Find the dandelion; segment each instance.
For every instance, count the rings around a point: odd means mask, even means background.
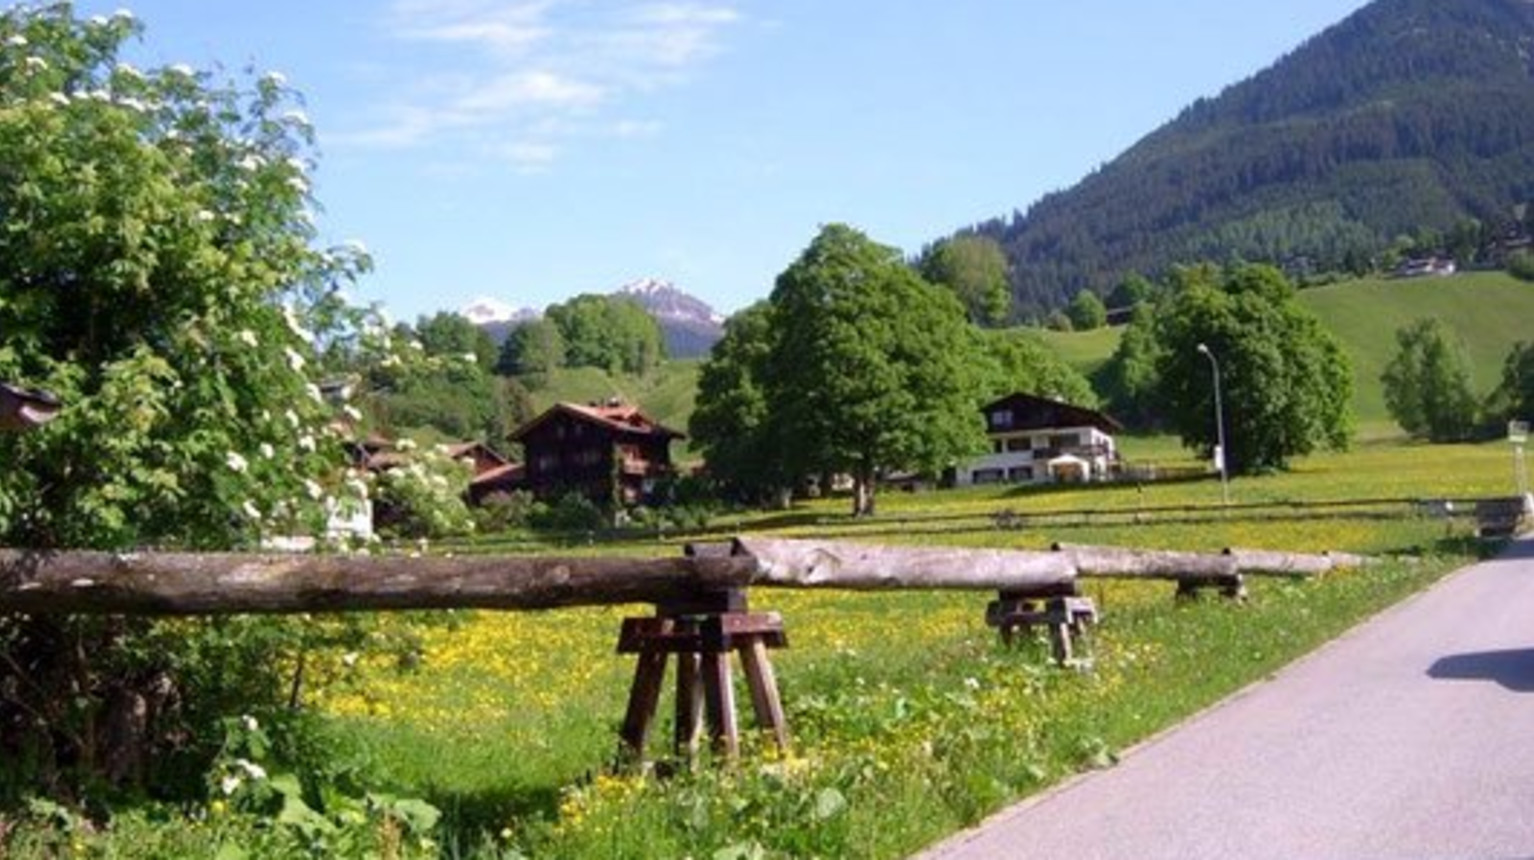
[[[248,462],[245,457],[234,451],[231,451],[226,453],[226,463],[231,470],[238,473],[244,473],[248,467]]]

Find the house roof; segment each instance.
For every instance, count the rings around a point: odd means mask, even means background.
[[[450,458],[456,460],[470,457],[486,459],[500,466],[510,462],[507,458],[484,443],[479,441],[467,441],[449,445],[446,452]]]
[[[471,486],[477,487],[507,483],[513,483],[521,479],[524,472],[524,465],[515,463],[506,463],[506,464],[487,470],[475,476],[470,482]]]
[[[610,403],[602,405],[585,405],[563,402],[551,407],[512,434],[511,439],[520,440],[554,416],[564,414],[604,427],[625,435],[660,436],[670,439],[686,438],[684,434],[661,425],[642,413],[637,407],[619,403]]]
[[[1018,392],[999,399],[982,407],[982,412],[988,416],[999,409],[1012,409],[1013,419],[1008,431],[1038,430],[1069,427],[1092,426],[1106,433],[1122,432],[1123,426],[1113,418],[1099,411],[1031,394]]]

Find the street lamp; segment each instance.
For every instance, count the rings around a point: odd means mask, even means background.
[[[1225,437],[1221,396],[1221,377],[1219,363],[1215,356],[1205,343],[1199,342],[1196,350],[1210,360],[1213,373],[1213,379],[1217,436],[1217,445],[1215,451],[1216,464],[1220,473],[1223,505],[1229,505],[1228,476],[1226,462],[1227,453]]]

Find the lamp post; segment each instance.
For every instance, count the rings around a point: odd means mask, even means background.
[[[1221,393],[1221,374],[1218,360],[1206,344],[1201,342],[1197,344],[1197,351],[1209,359],[1213,373],[1216,427],[1217,432],[1216,463],[1220,473],[1222,496],[1222,503],[1229,506],[1228,475],[1226,463],[1227,451],[1225,439]]]

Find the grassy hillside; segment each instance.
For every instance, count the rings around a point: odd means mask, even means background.
[[[1505,274],[1487,272],[1437,278],[1403,280],[1362,280],[1302,292],[1301,302],[1317,314],[1342,341],[1355,362],[1355,406],[1363,435],[1368,436],[1382,426],[1395,427],[1386,412],[1379,377],[1396,350],[1395,332],[1422,317],[1436,317],[1461,337],[1471,361],[1473,386],[1477,396],[1484,396],[1498,383],[1504,359],[1515,341],[1534,339],[1534,286],[1514,279]]]
[[[1341,341],[1353,361],[1355,378],[1354,406],[1361,438],[1368,439],[1397,435],[1399,431],[1385,409],[1379,377],[1396,350],[1395,332],[1422,317],[1437,317],[1462,339],[1472,364],[1472,379],[1476,395],[1485,396],[1499,382],[1502,363],[1515,341],[1534,340],[1534,287],[1500,272],[1476,272],[1445,278],[1356,280],[1300,292],[1300,299]],[[1116,328],[1084,332],[1041,332],[1041,339],[1078,370],[1088,374],[1108,359],[1116,348],[1123,329]]]

